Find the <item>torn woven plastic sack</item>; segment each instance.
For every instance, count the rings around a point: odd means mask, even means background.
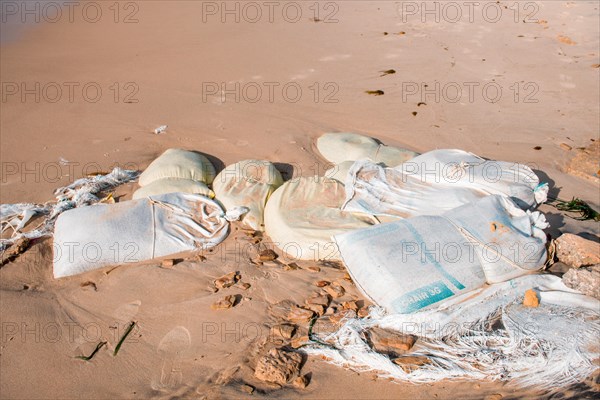
[[[54,240],[54,277],[59,278],[73,275],[108,266],[139,262],[167,256],[175,254],[214,247],[226,238],[229,228],[228,220],[239,217],[239,209],[231,210],[231,214],[226,216],[222,208],[215,202],[201,195],[178,193],[171,193],[142,199],[107,205],[99,205],[72,209],[61,214],[55,223]]]
[[[423,216],[400,220],[334,236],[343,260],[354,281],[364,294],[375,303],[394,313],[408,313],[427,308],[455,296],[481,287],[487,283],[501,282],[542,269],[547,257],[545,233],[541,230],[549,226],[541,213],[520,210],[508,197],[493,195],[455,209],[440,216]]]
[[[525,209],[538,205],[546,200],[548,189],[547,184],[540,184],[539,179],[529,167],[521,164],[489,160],[485,160],[471,153],[460,150],[436,150],[421,155],[394,168],[386,168],[367,160],[356,161],[346,176],[346,199],[342,209],[346,211],[369,213],[375,215],[385,215],[406,218],[422,215],[437,215],[492,194],[504,195],[512,198],[521,208]]]

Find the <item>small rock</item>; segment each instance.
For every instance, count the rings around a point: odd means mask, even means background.
[[[220,310],[232,308],[235,304],[236,298],[234,295],[228,295],[222,299],[212,304],[211,307],[214,310]]]
[[[259,255],[259,260],[262,262],[269,261],[273,261],[278,258],[278,254],[276,253],[271,249],[267,249],[262,251],[261,251]]]
[[[293,386],[294,386],[300,389],[303,389],[307,387],[309,383],[308,377],[305,375],[301,376],[298,376],[293,382]]]
[[[248,283],[238,282],[235,286],[243,290],[246,290],[250,288],[252,286]]]
[[[327,308],[325,314],[326,315],[330,316],[336,313],[337,309],[337,308],[332,306],[332,307]]]
[[[345,301],[347,302],[342,302],[341,305],[343,309],[348,309],[357,312],[359,308],[356,302],[357,301]]]
[[[332,283],[332,284],[325,287],[324,286],[324,290],[334,298],[338,298],[343,296],[345,294],[345,290],[341,285],[334,283]]]
[[[318,304],[312,304],[310,303],[305,306],[319,316],[321,316],[325,313],[326,307],[322,305]]]
[[[295,332],[296,328],[294,325],[288,324],[280,324],[272,327],[271,331],[273,335],[281,337],[285,339],[291,339],[293,336]]]
[[[565,143],[560,143],[560,147],[565,150],[568,151],[572,150],[572,147],[569,145]]]
[[[246,384],[245,384],[241,386],[241,390],[246,393],[251,394],[254,392],[255,388],[253,386]]]
[[[500,394],[497,393],[495,394],[488,395],[484,397],[484,400],[500,400],[504,397]]]
[[[163,268],[170,268],[174,266],[175,262],[175,260],[173,259],[164,259],[161,264]]]
[[[357,316],[361,318],[366,318],[368,315],[369,317],[370,310],[366,307],[364,307],[359,310],[358,311]]]
[[[421,366],[431,364],[431,360],[427,357],[423,356],[405,356],[394,359],[393,362],[401,367],[405,371],[403,372],[409,373],[417,369]]]
[[[301,347],[307,343],[308,343],[310,339],[309,338],[307,335],[300,335],[302,336],[298,336],[292,339],[291,346],[296,349]]]
[[[530,289],[525,292],[523,303],[524,307],[538,307],[539,305],[539,300],[537,294],[533,289]]]
[[[321,305],[325,307],[329,306],[330,299],[328,295],[316,293],[312,293],[314,294],[304,302],[307,304],[312,304]]]
[[[373,327],[368,330],[369,341],[374,349],[379,352],[386,353],[407,352],[413,347],[417,339],[415,335],[408,335],[393,331],[376,327]]]
[[[337,312],[332,315],[329,316],[330,321],[335,324],[339,324],[341,321],[345,319],[356,318],[356,313],[352,310],[344,310]]]
[[[590,180],[595,183],[600,183],[600,174],[598,174],[598,161],[600,158],[600,141],[596,140],[588,146],[582,150],[578,149],[576,154],[567,167],[567,173],[574,175]]]
[[[287,351],[280,349],[271,349],[267,355],[259,359],[255,369],[255,377],[262,381],[284,385],[299,374],[300,370],[300,365],[302,361],[302,356],[298,353]]]
[[[295,263],[291,263],[284,265],[283,269],[286,271],[295,270],[299,269],[299,266]]]
[[[351,276],[350,277],[349,273],[345,273],[344,277],[342,278],[345,280],[351,282],[353,282]]]
[[[587,268],[571,269],[564,274],[562,278],[564,284],[568,287],[581,292],[582,293],[596,298],[600,300],[600,264]]]
[[[321,288],[326,286],[330,284],[330,282],[323,280],[315,282],[315,284],[317,287],[321,287]]]
[[[234,285],[241,278],[240,274],[239,276],[236,272],[231,272],[219,278],[214,281],[215,287],[218,289],[222,289],[230,287]]]
[[[600,244],[573,234],[565,233],[556,240],[556,255],[561,262],[576,268],[592,265],[600,263]]]
[[[293,306],[290,311],[288,315],[288,320],[298,323],[302,323],[309,322],[314,316],[314,311],[295,306]]]
[[[320,267],[316,266],[308,266],[307,268],[309,271],[317,273],[321,271]]]

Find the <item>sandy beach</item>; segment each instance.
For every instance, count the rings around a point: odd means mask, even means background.
[[[21,2],[3,2],[0,53],[1,96],[0,113],[0,203],[42,203],[54,199],[53,191],[89,174],[110,172],[115,166],[142,171],[168,147],[196,150],[208,155],[218,170],[236,161],[253,158],[273,161],[285,178],[322,175],[329,165],[315,149],[314,140],[325,132],[357,132],[420,153],[435,149],[458,148],[486,158],[527,164],[551,187],[549,196],[569,200],[576,195],[597,210],[600,206],[599,180],[570,174],[568,165],[581,149],[600,139],[600,15],[598,1],[481,2],[468,7],[461,2],[423,2],[364,1],[247,3],[247,2],[158,1],[82,2],[56,9],[46,2],[31,2],[29,15]],[[520,388],[508,382],[452,381],[418,385],[394,382],[329,364],[317,357],[304,357],[302,372],[311,376],[307,388],[274,387],[255,380],[252,371],[281,312],[292,303],[302,304],[319,280],[340,281],[347,292],[341,300],[366,301],[342,270],[327,264],[299,262],[297,271],[252,263],[262,245],[236,222],[228,238],[212,251],[165,267],[158,261],[99,270],[59,280],[52,277],[52,239],[37,242],[23,255],[0,269],[0,397],[4,399],[94,398],[308,398],[312,399],[455,398],[538,398],[549,393]],[[549,205],[542,205],[552,237],[566,231],[600,241],[599,223],[570,219]],[[229,310],[213,310],[210,306],[224,294],[211,291],[212,281],[235,270],[250,288],[230,287],[227,293],[238,296],[239,304]],[[555,398],[591,398],[598,395],[597,376],[563,391]],[[114,196],[119,202],[129,200],[138,184],[119,185]],[[131,320],[137,323],[116,357],[111,354]],[[90,354],[101,339],[108,343],[90,363],[74,357]],[[163,134],[153,132],[160,125],[169,125]],[[251,395],[243,390],[245,383],[256,389]]]

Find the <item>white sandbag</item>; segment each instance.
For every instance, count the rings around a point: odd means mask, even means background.
[[[354,164],[354,161],[345,161],[335,165],[329,169],[325,172],[324,176],[331,179],[334,179],[343,184],[345,184],[348,173],[351,168]]]
[[[377,222],[371,217],[341,211],[340,206],[344,199],[344,188],[342,184],[334,180],[322,177],[302,177],[293,179],[285,183],[272,194],[265,208],[265,230],[274,243],[289,259],[314,260],[332,260],[339,259],[339,253],[331,236],[371,226]]]
[[[222,208],[215,202],[202,195],[178,193],[172,193],[147,198],[106,205],[98,205],[72,209],[61,214],[56,221],[54,233],[54,277],[58,278],[78,274],[107,266],[138,262],[184,252],[214,247],[228,235],[229,224]]]
[[[248,207],[249,211],[241,219],[242,223],[251,229],[264,231],[264,208],[270,195],[284,182],[280,173],[271,162],[263,160],[245,160],[228,166],[219,173],[213,182],[213,188],[217,200],[227,209],[238,206]]]
[[[439,215],[447,211],[491,194],[509,195],[521,208],[529,208],[545,201],[548,190],[547,184],[540,184],[539,179],[529,167],[521,164],[497,161],[487,161],[473,154],[460,150],[435,150],[419,156],[395,168],[385,168],[367,160],[358,160],[348,172],[346,184],[346,200],[342,208],[347,211],[371,213],[375,215],[393,215],[405,218],[422,215]]]
[[[206,157],[197,152],[179,149],[168,149],[162,155],[155,159],[139,177],[139,186],[145,186],[159,179],[170,178],[189,179],[202,182],[206,184],[212,183],[216,173],[213,165]]]
[[[214,198],[214,193],[205,183],[189,179],[167,178],[163,178],[154,181],[146,185],[141,187],[132,194],[132,199],[139,199],[152,196],[169,193],[175,193],[179,192],[181,193],[200,194],[210,198]]]
[[[384,145],[369,137],[353,133],[326,133],[319,137],[316,142],[316,147],[325,159],[335,164],[338,164],[348,160],[352,161],[364,159],[369,159],[375,162],[381,162],[388,166],[396,166],[415,157],[419,154],[406,149],[402,149]]]
[[[421,216],[383,224],[370,228],[334,236],[346,266],[353,280],[366,296],[390,312],[407,313],[426,308],[457,295],[482,287],[486,283],[501,282],[539,270],[546,261],[546,237],[542,229],[549,227],[541,213],[520,210],[507,196],[491,195],[448,212],[440,216]]]

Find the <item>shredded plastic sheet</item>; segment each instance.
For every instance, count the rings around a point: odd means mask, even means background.
[[[435,150],[421,155],[394,168],[386,168],[367,160],[358,160],[350,169],[346,177],[346,200],[342,207],[344,211],[360,212],[405,218],[422,215],[439,215],[447,211],[491,194],[501,194],[512,198],[521,208],[526,209],[537,205],[545,201],[548,190],[547,184],[540,184],[539,179],[531,169],[525,165],[506,162],[485,160],[473,154],[460,150]]]
[[[382,308],[374,308],[367,319],[347,319],[342,327],[332,334],[318,336],[319,341],[331,343],[332,347],[314,344],[302,348],[310,354],[325,356],[331,363],[358,371],[375,371],[378,375],[416,383],[434,382],[449,379],[487,379],[514,382],[525,387],[558,388],[581,382],[598,368],[592,362],[600,357],[598,342],[600,335],[600,301],[567,288],[556,275],[535,275],[525,276],[483,288],[449,300],[437,308],[409,314],[386,314]],[[366,342],[364,332],[371,327],[379,327],[419,336],[417,343],[408,356],[427,356],[432,362],[407,371],[395,364],[385,355],[373,351]],[[532,287],[541,299],[538,308],[522,306],[524,292]]]
[[[25,203],[11,204],[2,204],[0,210],[0,221],[2,225],[2,233],[9,229],[13,230],[11,238],[6,239],[0,239],[0,251],[2,252],[22,238],[33,239],[52,236],[55,220],[65,210],[97,203],[100,199],[95,195],[114,188],[122,184],[136,179],[140,175],[137,171],[115,168],[110,174],[82,178],[65,187],[60,188],[55,191],[57,201],[47,203],[42,205]],[[33,229],[26,232],[22,231],[32,217],[43,214],[44,218],[41,223]]]
[[[73,209],[61,214],[56,221],[54,236],[54,277],[59,278],[77,274],[108,266],[140,262],[184,252],[206,249],[216,246],[227,236],[229,229],[229,220],[238,218],[240,214],[239,209],[233,209],[231,215],[226,215],[218,203],[202,195],[182,193],[170,193],[126,202]]]

